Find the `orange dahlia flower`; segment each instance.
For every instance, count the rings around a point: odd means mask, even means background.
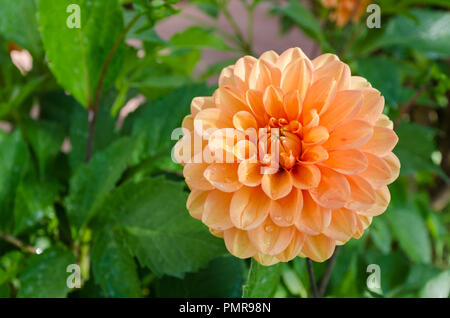
[[[352,22],[357,22],[360,18],[364,11],[370,1],[368,0],[322,0],[323,5],[328,8],[334,9],[334,12],[330,15],[330,19],[337,22],[335,23],[341,27],[347,24],[350,19],[352,19]]]
[[[191,191],[187,203],[190,214],[208,226],[212,234],[223,238],[230,253],[240,258],[254,257],[259,263],[267,265],[288,261],[299,255],[320,262],[329,258],[337,245],[343,244],[351,238],[360,238],[374,217],[384,212],[390,200],[390,194],[387,185],[398,178],[400,163],[392,151],[398,140],[391,121],[383,113],[384,97],[363,78],[351,75],[349,67],[332,54],[324,54],[311,61],[299,48],[291,48],[279,55],[273,51],[264,52],[259,59],[249,56],[242,57],[233,65],[226,67],[220,75],[218,88],[212,97],[195,97],[191,105],[191,114],[185,117],[182,125],[184,134],[174,148],[174,159],[184,165],[184,177]],[[233,134],[220,134],[231,129]],[[246,130],[258,133],[246,135]],[[224,156],[232,161],[223,161]]]

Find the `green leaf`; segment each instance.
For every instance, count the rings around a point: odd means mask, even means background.
[[[445,179],[448,179],[444,172],[436,165],[432,162],[431,155],[435,151],[436,147],[434,139],[436,135],[436,130],[415,123],[402,121],[396,130],[399,140],[394,152],[398,157],[402,164],[400,173],[403,175],[415,175],[417,171],[433,171],[437,173]]]
[[[92,267],[95,280],[102,288],[107,297],[138,297],[142,295],[136,265],[132,256],[126,247],[122,244],[123,239],[118,232],[105,231],[98,234],[92,246],[91,255]]]
[[[215,259],[210,262],[207,268],[203,269],[196,273],[188,273],[183,280],[172,277],[166,276],[156,282],[156,293],[157,297],[196,298],[215,298],[240,297],[242,288],[244,268],[244,264],[242,260],[232,256],[228,256]]]
[[[35,0],[19,0],[15,1],[5,0],[0,0],[0,7],[2,8],[0,11],[0,32],[5,39],[10,40],[18,44],[22,47],[30,51],[35,56],[42,52],[42,46],[36,16],[36,12],[37,10]]]
[[[377,48],[390,45],[396,45],[404,47],[416,49],[444,57],[450,55],[450,12],[426,9],[413,9],[408,12],[409,17],[399,15],[390,20],[387,26],[383,36],[375,45]]]
[[[280,280],[282,265],[278,264],[270,266],[264,266],[252,259],[250,268],[248,276],[246,283],[243,288],[243,298],[263,298],[272,297]]]
[[[57,122],[64,130],[64,135],[69,135],[72,113],[76,111],[76,109],[82,107],[72,96],[68,95],[63,91],[52,91],[44,95],[42,99],[40,111],[40,119],[48,121]],[[83,120],[87,122],[87,117]]]
[[[206,265],[215,257],[225,254],[225,250],[223,241],[211,235],[206,227],[199,221],[192,218],[186,209],[185,204],[188,195],[183,191],[183,184],[167,181],[162,178],[145,179],[137,183],[128,182],[121,186],[109,196],[101,208],[100,224],[110,223],[112,228],[121,229],[125,242],[132,254],[136,256],[141,264],[148,267],[157,275],[169,275],[182,278],[186,272],[193,272]]]
[[[176,34],[171,37],[170,42],[174,45],[180,47],[190,48],[205,49],[205,48],[218,50],[230,50],[229,46],[218,36],[209,30],[196,26],[192,26],[179,33]]]
[[[373,219],[373,222],[371,226],[369,231],[370,237],[377,248],[384,254],[388,254],[391,250],[392,238],[389,227],[387,225],[384,217],[379,216],[379,217]]]
[[[295,0],[290,0],[289,5],[284,7],[278,7],[278,6],[273,9],[273,12],[282,14],[292,20],[296,24],[310,37],[318,41],[324,49],[329,50],[330,47],[324,36],[324,34],[316,18],[311,11],[302,5],[299,1]]]
[[[122,132],[125,134],[130,134],[140,139],[141,143],[141,151],[140,156],[142,160],[150,158],[149,170],[156,167],[173,170],[179,169],[179,165],[175,163],[171,160],[171,151],[177,140],[171,140],[171,135],[174,129],[180,127],[183,119],[189,112],[191,102],[194,97],[211,95],[212,89],[204,84],[195,84],[182,87],[173,91],[168,95],[154,102],[148,102],[137,109],[134,113],[127,117]],[[157,158],[159,160],[151,160]]]
[[[0,135],[0,229],[8,229],[11,225],[13,217],[13,209],[16,190],[19,183],[27,168],[29,158],[29,154],[26,143],[22,139],[20,131],[18,130],[9,135],[2,133]]]
[[[127,137],[123,137],[110,146],[105,151],[96,153],[87,165],[80,166],[70,180],[70,189],[69,194],[65,201],[68,215],[71,225],[78,229],[87,223],[94,214],[96,209],[102,202],[105,197],[113,188],[131,161],[132,154],[135,144],[133,139]]]
[[[399,205],[392,204],[388,209],[385,215],[391,227],[394,236],[398,241],[402,249],[413,262],[420,263],[431,263],[431,244],[426,224],[413,202],[407,201]],[[395,191],[392,191],[392,196],[395,196]]]
[[[18,297],[25,298],[61,298],[66,297],[70,290],[67,286],[67,279],[70,274],[66,272],[68,265],[75,263],[75,258],[73,254],[65,249],[61,248],[52,248],[39,255],[32,256],[27,263],[23,273],[20,277],[20,288]]]
[[[437,268],[431,265],[427,264],[414,264],[411,268],[405,281],[402,289],[402,293],[413,292],[422,289],[426,283],[428,281],[432,278],[438,275],[442,271]]]
[[[18,234],[35,225],[45,217],[51,217],[54,212],[53,204],[57,197],[59,188],[59,184],[53,181],[40,182],[35,175],[30,174],[25,177],[18,186],[15,199],[14,214],[14,233]]]
[[[402,92],[400,72],[396,63],[384,56],[380,56],[376,57],[371,57],[358,61],[358,75],[365,77],[371,84],[374,88],[378,89],[385,98],[387,103],[393,107],[397,107]]]
[[[60,84],[74,96],[85,107],[92,104],[103,66],[111,49],[123,28],[123,16],[118,0],[101,1],[97,0],[79,0],[75,2],[80,8],[81,23],[80,28],[70,28],[68,22],[72,21],[77,12],[67,12],[68,5],[74,4],[74,0],[39,0],[39,20],[43,42],[49,61],[51,69]],[[119,71],[122,61],[121,52],[116,52],[116,56],[111,61],[106,78],[104,87],[107,88]]]
[[[429,298],[448,298],[450,293],[450,270],[447,270],[429,280],[424,287],[420,290],[420,297]]]
[[[65,136],[63,128],[57,123],[41,120],[37,121],[33,120],[29,120],[25,122],[24,130],[24,134],[29,142],[38,160],[39,169],[41,177],[44,176],[48,169],[52,167],[54,160],[59,153]]]

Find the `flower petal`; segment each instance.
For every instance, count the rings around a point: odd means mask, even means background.
[[[209,108],[213,108],[215,107],[214,98],[212,97],[196,97],[192,100],[191,105],[191,113],[195,118],[195,115],[201,111],[201,110]]]
[[[265,254],[274,255],[278,254],[284,251],[290,243],[293,237],[295,230],[294,226],[288,227],[280,227],[273,223],[271,219],[267,218],[263,224],[254,229],[248,231],[249,238],[252,243],[257,249],[260,252]]]
[[[261,91],[264,91],[269,85],[273,85],[279,87],[281,76],[281,72],[279,68],[278,68],[272,63],[264,59],[259,58],[251,72],[249,79],[249,88]]]
[[[341,174],[331,169],[323,167],[320,167],[321,173],[321,180],[317,188],[314,188],[309,191],[313,199],[320,205],[327,208],[336,209],[343,207],[350,198],[350,187],[348,182],[346,178]]]
[[[240,98],[228,87],[219,87],[214,94],[215,103],[218,109],[219,109],[230,116],[232,116],[236,113],[240,111],[248,111],[249,109],[245,102]]]
[[[372,124],[374,124],[382,113],[384,106],[384,97],[380,96],[380,92],[373,88],[365,88],[360,90],[363,95],[363,100],[360,111],[356,118],[366,121]]]
[[[329,152],[329,158],[320,164],[325,166],[343,174],[356,174],[361,172],[365,170],[368,165],[368,161],[364,154],[358,150],[353,149],[349,150],[338,150]]]
[[[245,132],[246,130],[251,129],[255,129],[255,131],[258,127],[257,122],[255,118],[250,112],[245,111],[241,111],[236,113],[233,117],[233,124],[235,128]]]
[[[247,258],[255,255],[257,251],[250,241],[248,237],[247,231],[240,230],[235,228],[232,228],[224,231],[224,239],[226,247],[231,254],[239,258]]]
[[[353,118],[357,115],[360,110],[362,103],[363,98],[361,92],[357,90],[345,90],[343,91],[338,91],[335,97],[328,108],[320,115],[320,125],[326,127],[331,130],[335,128],[339,125]]]
[[[326,149],[320,145],[313,145],[305,148],[301,156],[301,160],[300,160],[302,163],[311,164],[322,162],[328,159],[329,155]]]
[[[327,128],[322,126],[318,126],[308,129],[304,129],[303,136],[303,143],[309,145],[313,145],[320,144],[326,141],[329,137],[329,133]]]
[[[304,100],[303,107],[302,117],[303,121],[302,122],[304,126],[311,121],[312,117],[310,116],[312,115],[311,110],[315,109],[317,112],[317,114],[321,114],[321,112],[328,108],[331,102],[334,98],[336,94],[336,82],[333,78],[329,77],[325,77],[315,82],[309,88]]]
[[[328,226],[331,218],[331,214],[329,209],[324,208],[318,205],[312,198],[308,191],[302,191],[303,195],[303,206],[300,215],[295,220],[295,226],[301,231],[305,233],[314,235],[319,234]]]
[[[238,172],[239,181],[245,185],[251,187],[258,186],[261,182],[263,175],[261,172],[261,164],[258,162],[254,162],[250,159],[251,160],[246,160],[242,161],[239,165]]]
[[[271,174],[264,174],[262,180],[261,186],[263,191],[265,192],[267,196],[273,200],[277,200],[284,197],[290,193],[292,188],[292,178],[290,172],[283,170],[279,170],[278,172]]]
[[[208,195],[210,191],[205,191],[193,189],[190,193],[187,200],[186,206],[191,216],[196,219],[201,220],[204,209],[205,202]]]
[[[336,244],[335,240],[332,239],[322,234],[312,236],[308,235],[306,236],[304,244],[301,253],[314,261],[318,262],[322,262],[330,258],[333,253],[335,249]]]
[[[239,181],[237,172],[238,164],[226,163],[215,163],[210,165],[205,169],[204,173],[204,177],[216,188],[222,191],[227,192],[232,192],[236,191],[242,187],[242,185]]]
[[[384,186],[374,191],[376,195],[375,202],[369,209],[363,210],[358,211],[358,214],[368,216],[376,216],[381,214],[386,210],[391,198],[389,190],[387,186]]]
[[[277,225],[282,227],[291,226],[295,223],[297,218],[298,218],[303,207],[303,200],[302,191],[295,188],[293,188],[291,192],[286,196],[278,200],[271,200],[270,211],[270,216],[273,222]]]
[[[372,137],[368,140],[369,141],[360,147],[362,151],[374,154],[374,155],[383,156],[387,154],[393,150],[398,141],[398,137],[392,129],[376,126],[372,129],[374,129]]]
[[[320,170],[315,165],[309,164],[302,164],[296,166],[291,172],[293,183],[296,188],[301,189],[308,189],[317,187],[320,181],[321,175]]]
[[[299,59],[306,59],[308,58],[304,52],[299,48],[295,47],[296,48],[292,48],[288,49],[281,54],[278,59],[276,63],[276,64],[281,71],[284,71],[285,67],[291,63],[293,61]]]
[[[302,106],[303,100],[299,93],[299,91],[291,91],[291,92],[284,95],[283,106],[285,114],[286,112],[287,119],[291,121],[299,119],[300,115],[302,111]]]
[[[312,80],[312,67],[310,61],[307,59],[296,59],[287,65],[282,74],[281,81],[281,88],[285,94],[293,91],[298,90],[301,97],[304,99]]]
[[[392,152],[381,158],[389,165],[389,166],[391,169],[391,177],[388,182],[388,184],[389,184],[395,181],[398,177],[400,173],[400,171],[401,165],[399,160],[396,156],[396,155],[392,153]]]
[[[271,85],[267,87],[263,96],[263,101],[266,112],[271,116],[277,118],[283,118],[284,116],[283,101],[283,94],[281,90],[272,85]]]
[[[344,206],[347,208],[353,210],[358,210],[369,209],[376,201],[376,193],[372,186],[365,179],[361,177],[356,175],[346,176],[348,182],[349,182],[351,194],[350,197],[350,201]]]
[[[233,227],[230,217],[230,205],[232,194],[224,192],[217,190],[212,190],[208,195],[205,202],[204,206],[204,210],[202,216],[202,222],[209,227],[215,230],[225,230]]]
[[[323,232],[326,236],[337,241],[344,242],[348,241],[352,236],[356,230],[357,222],[358,217],[355,212],[344,208],[340,209],[334,210],[331,211],[331,221],[329,225]]]
[[[373,127],[367,122],[360,120],[353,120],[341,126],[340,126],[330,133],[330,138],[322,145],[330,150],[341,150],[358,148],[365,143],[370,139],[373,133]]]
[[[247,230],[255,228],[264,222],[269,213],[270,203],[270,199],[266,197],[259,187],[255,188],[243,187],[234,193],[230,206],[230,215],[232,223],[238,228]]]
[[[368,168],[358,175],[365,179],[376,189],[377,189],[385,185],[389,184],[392,179],[393,173],[389,165],[384,160],[379,157],[369,153],[364,153],[368,160]]]
[[[205,170],[209,165],[205,163],[187,163],[183,170],[183,174],[185,178],[186,183],[189,185],[190,189],[207,190],[211,190],[215,188],[203,175]]]
[[[303,246],[305,239],[305,235],[299,231],[295,229],[293,237],[289,245],[286,247],[284,251],[276,255],[276,258],[283,262],[287,262],[291,260],[297,256],[300,252]]]

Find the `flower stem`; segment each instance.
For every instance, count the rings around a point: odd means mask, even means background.
[[[306,259],[307,263],[308,273],[309,275],[311,286],[314,298],[319,298],[320,296],[318,292],[316,280],[315,280],[313,268],[311,259],[308,258]]]
[[[336,246],[335,250],[332,256],[328,262],[326,269],[321,281],[319,293],[322,298],[325,294],[327,286],[331,277],[331,274],[336,261],[339,250],[339,246]]]
[[[33,254],[38,254],[37,250],[32,246],[28,245],[24,243],[18,239],[8,234],[4,233],[0,233],[0,238],[7,242],[19,248],[20,249],[24,250]]]

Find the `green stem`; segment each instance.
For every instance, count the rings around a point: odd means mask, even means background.
[[[316,280],[315,280],[313,267],[311,259],[307,258],[306,260],[307,262],[308,273],[309,275],[311,286],[314,298],[318,298],[320,297],[318,292]]]

